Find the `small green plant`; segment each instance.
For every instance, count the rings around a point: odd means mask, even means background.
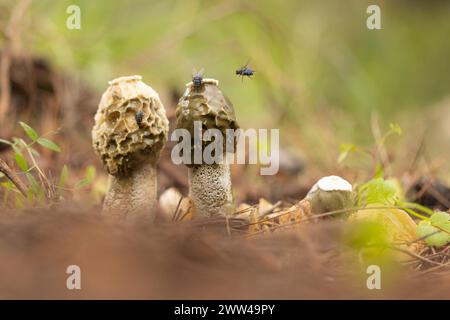
[[[378,139],[376,139],[374,147],[371,149],[364,148],[351,144],[342,144],[340,153],[338,157],[338,162],[342,162],[348,157],[350,153],[359,153],[369,155],[373,159],[374,173],[373,178],[358,187],[358,206],[362,207],[372,204],[379,204],[389,206],[395,206],[404,207],[405,211],[414,216],[421,219],[429,219],[425,216],[415,211],[416,210],[429,215],[433,215],[433,211],[425,207],[415,203],[405,201],[405,196],[400,183],[397,179],[393,178],[385,179],[384,165],[382,159],[381,150],[385,149],[385,144],[388,138],[395,135],[402,135],[402,128],[397,123],[390,123],[389,130]]]
[[[370,204],[374,204],[395,205],[402,196],[401,191],[397,189],[396,185],[394,184],[392,180],[386,180],[382,178],[373,178],[358,188],[358,206],[365,206]]]
[[[375,147],[371,150],[358,147],[352,144],[345,144],[341,145],[341,151],[338,157],[338,162],[342,162],[347,158],[350,153],[358,153],[369,154],[373,160],[375,169],[374,177],[357,188],[357,203],[358,207],[366,207],[370,205],[377,205],[401,209],[405,211],[409,214],[421,220],[416,230],[418,238],[423,238],[428,245],[437,247],[447,245],[450,241],[450,214],[443,212],[435,212],[428,208],[416,203],[406,201],[404,192],[398,180],[393,178],[385,179],[384,167],[381,158],[380,152],[384,147],[386,141],[390,136],[403,134],[399,124],[390,124],[390,128],[381,138],[376,141]]]
[[[53,183],[49,177],[51,174],[46,174],[40,166],[38,160],[41,155],[36,147],[44,148],[57,153],[61,152],[61,148],[54,142],[43,135],[39,135],[31,126],[23,122],[18,122],[25,133],[26,138],[13,137],[11,141],[0,138],[0,142],[8,145],[13,149],[15,162],[21,171],[13,174],[18,178],[1,182],[0,185],[4,190],[3,199],[3,203],[8,203],[11,191],[15,195],[14,202],[16,208],[24,207],[26,201],[32,205],[36,204],[41,205],[49,202],[60,200],[63,196],[63,191],[68,191],[73,190],[66,187],[69,174],[69,168],[64,164],[59,177],[58,183]],[[75,189],[85,187],[91,184],[95,175],[95,167],[89,166],[86,171],[86,176],[75,185]],[[25,190],[17,187],[17,180],[20,180],[24,176],[27,182]],[[0,178],[6,176],[1,173]]]
[[[423,215],[424,214],[431,216],[434,212],[430,209],[414,202],[409,202],[405,200],[405,196],[399,182],[396,179],[392,178],[386,180],[382,178],[375,177],[359,187],[357,198],[359,207],[363,207],[372,204],[379,204],[387,206],[397,206],[417,218],[424,220],[428,219],[428,217]]]
[[[351,153],[357,153],[367,155],[369,155],[373,161],[374,166],[375,170],[375,177],[383,177],[384,173],[384,166],[386,165],[382,160],[382,152],[385,148],[385,144],[388,138],[394,135],[402,135],[402,129],[398,124],[394,123],[390,123],[388,131],[378,139],[377,138],[375,142],[375,146],[371,149],[360,147],[353,144],[345,143],[347,144],[341,144],[340,148],[340,152],[338,156],[338,163],[341,163],[345,161]]]

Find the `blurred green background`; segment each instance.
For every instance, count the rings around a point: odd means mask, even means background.
[[[433,104],[443,100],[449,94],[450,74],[450,1],[375,1],[353,0],[315,1],[237,0],[215,1],[185,0],[150,1],[146,0],[72,1],[35,0],[23,31],[24,44],[31,52],[49,58],[54,65],[67,72],[79,76],[100,92],[105,90],[108,80],[122,75],[141,74],[146,82],[159,92],[165,104],[170,104],[184,89],[184,84],[190,80],[192,69],[205,68],[205,76],[219,79],[221,87],[235,105],[237,116],[242,127],[281,128],[280,136],[284,145],[297,146],[310,156],[315,153],[317,162],[336,159],[340,143],[352,142],[365,144],[371,142],[370,117],[376,111],[384,130],[390,122],[404,122],[404,115],[419,117]],[[368,30],[366,26],[368,4],[378,4],[381,8],[382,30]],[[76,3],[81,9],[81,30],[66,29],[67,7]],[[257,71],[254,79],[241,81],[233,72],[249,60],[249,66]],[[15,1],[2,1],[3,19]]]

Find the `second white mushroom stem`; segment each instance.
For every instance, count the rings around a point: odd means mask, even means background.
[[[197,212],[201,212],[202,215],[208,217],[219,216],[223,216],[231,212],[233,208],[233,203],[232,188],[230,166],[226,163],[220,164],[204,164],[189,168],[188,170],[189,180],[189,195],[195,204]]]

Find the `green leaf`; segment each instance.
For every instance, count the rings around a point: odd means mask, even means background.
[[[448,223],[450,219],[450,215],[448,213],[442,212],[437,212],[431,216],[430,221],[432,225],[439,227],[441,227]]]
[[[4,182],[0,183],[0,186],[4,187],[3,188],[15,191],[17,191],[17,189],[13,183],[9,181]]]
[[[447,233],[440,231],[436,228],[431,225],[430,221],[421,221],[417,227],[416,231],[419,238],[426,237],[425,241],[429,246],[433,246],[440,247],[445,245],[450,242],[450,235]]]
[[[27,124],[21,121],[19,123],[27,135],[31,140],[36,141],[39,137],[39,136],[36,131]]]
[[[375,204],[394,205],[398,198],[397,193],[397,189],[395,185],[392,181],[387,181],[382,178],[377,178],[371,180],[359,188],[358,197],[358,203],[364,205]]]
[[[340,147],[341,150],[337,160],[339,164],[340,163],[343,162],[348,156],[350,152],[355,152],[357,148],[356,147],[355,145],[351,144],[342,144]]]
[[[23,155],[19,152],[16,151],[15,156],[15,160],[19,167],[22,172],[26,172],[28,169],[29,168],[26,160]]]
[[[32,191],[34,195],[38,195],[39,194],[41,190],[41,186],[40,186],[35,178],[31,173],[27,172],[26,175],[27,179],[29,183],[30,190]]]
[[[383,178],[384,174],[383,166],[380,161],[377,165],[376,169],[375,178]]]
[[[34,202],[33,201],[35,198],[34,194],[31,188],[29,188],[27,192],[27,198],[30,202]]]
[[[59,181],[59,185],[60,187],[64,187],[66,183],[68,176],[68,167],[65,165],[64,165],[61,172]]]
[[[450,214],[443,212],[437,212],[432,215],[430,219],[425,221],[420,222],[417,228],[417,236],[420,238],[426,236],[425,241],[429,246],[434,246],[438,247],[443,246],[450,242]]]
[[[5,176],[5,174],[1,172],[0,173],[0,178],[6,177]]]
[[[84,178],[80,180],[76,183],[75,188],[78,189],[85,187],[91,184],[95,176],[96,172],[95,167],[93,166],[89,166],[86,170],[86,174]]]
[[[95,178],[96,171],[95,167],[91,165],[92,166],[88,166],[86,170],[86,178],[93,180],[94,176]]]
[[[60,152],[61,151],[59,146],[51,140],[44,138],[41,137],[37,139],[37,142],[44,147],[51,150],[56,152]]]
[[[391,131],[399,135],[402,135],[402,130],[399,124],[395,123],[390,123],[390,125],[389,126]]]
[[[75,184],[75,188],[77,189],[80,189],[89,185],[92,182],[88,179],[84,178],[80,180]]]
[[[16,209],[19,209],[24,207],[23,198],[22,196],[16,193],[15,196],[15,203],[14,201]]]

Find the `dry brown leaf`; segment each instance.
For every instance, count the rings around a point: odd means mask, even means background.
[[[261,198],[259,199],[258,212],[258,216],[261,216],[261,213],[266,212],[269,210],[273,207],[273,204],[266,200],[267,199]]]

